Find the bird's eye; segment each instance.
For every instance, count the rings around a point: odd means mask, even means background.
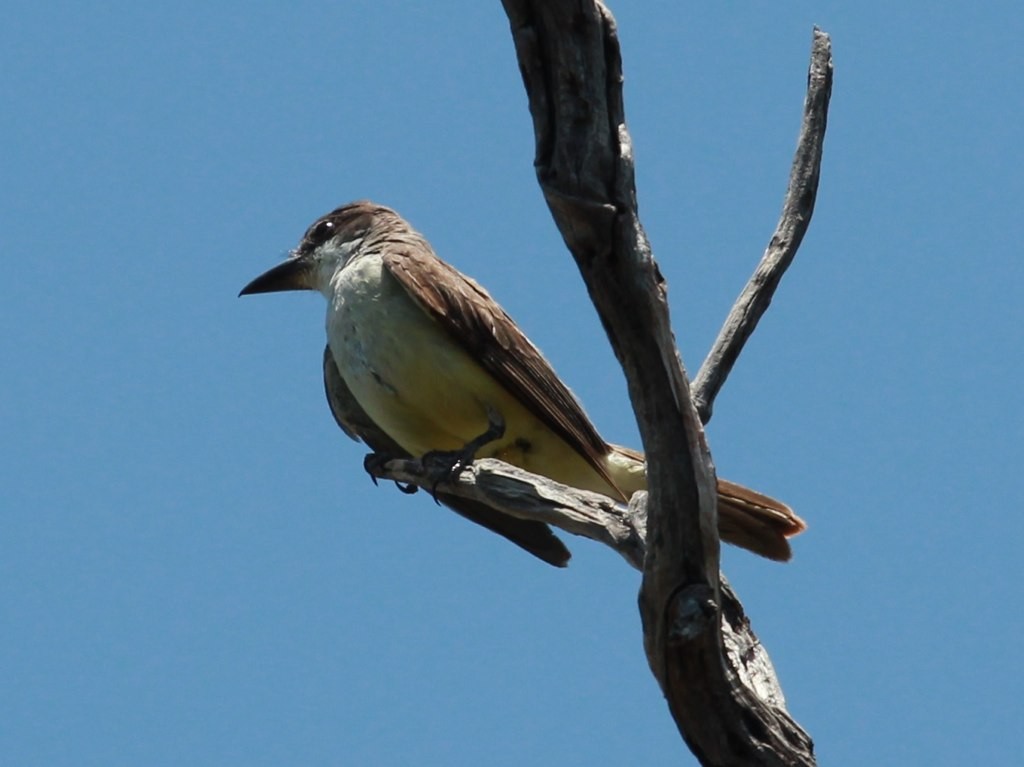
[[[333,222],[329,220],[321,220],[313,226],[306,238],[315,245],[320,245],[333,237],[335,233],[335,226]]]

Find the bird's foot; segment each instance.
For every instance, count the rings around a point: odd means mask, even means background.
[[[378,485],[377,473],[384,468],[387,463],[397,457],[381,452],[376,452],[365,455],[363,464],[364,468],[370,476],[374,484]],[[406,494],[415,494],[419,488],[415,485],[395,481],[394,484],[400,491]]]
[[[473,463],[476,453],[484,446],[502,437],[505,431],[505,421],[499,413],[488,405],[487,409],[488,427],[484,432],[468,442],[463,448],[451,451],[429,451],[421,457],[421,463],[431,479],[430,493],[438,504],[437,489],[441,482],[454,481]]]

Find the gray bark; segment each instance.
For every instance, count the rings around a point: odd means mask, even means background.
[[[814,764],[811,740],[786,713],[774,674],[764,697],[744,681],[744,673],[731,661],[740,645],[759,646],[752,634],[736,635],[728,608],[742,609],[724,594],[720,579],[714,472],[702,426],[671,331],[663,281],[637,214],[632,151],[623,108],[621,59],[614,18],[599,2],[504,0],[529,101],[536,137],[535,166],[539,183],[558,227],[577,264],[626,377],[648,461],[647,546],[639,601],[648,661],[665,694],[682,736],[702,764]],[[829,38],[816,30],[805,124],[780,229],[768,265],[759,271],[710,358],[698,392],[706,421],[715,395],[797,247],[813,208],[831,77]]]

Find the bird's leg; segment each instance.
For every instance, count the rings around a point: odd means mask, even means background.
[[[378,485],[377,476],[377,472],[385,466],[392,459],[403,457],[389,454],[385,452],[373,452],[365,455],[363,463],[364,468],[370,476],[374,484]],[[403,483],[395,481],[396,487],[402,492],[406,494],[413,494],[417,492],[418,488],[416,485]]]
[[[460,449],[451,451],[430,451],[422,456],[421,463],[433,479],[431,486],[431,493],[437,503],[437,487],[443,481],[451,481],[457,478],[473,461],[478,450],[490,443],[501,438],[505,432],[505,422],[501,414],[489,405],[487,406],[488,428]]]

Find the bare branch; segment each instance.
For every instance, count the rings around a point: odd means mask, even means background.
[[[633,568],[641,569],[645,552],[646,512],[617,502],[604,495],[570,487],[495,459],[479,459],[460,473],[457,478],[439,483],[438,490],[482,503],[500,512],[519,518],[551,524],[569,533],[591,539],[615,549]],[[372,468],[374,476],[426,488],[433,486],[434,476],[419,460],[396,459]]]
[[[814,764],[811,741],[781,707],[781,694],[760,697],[731,662],[743,644],[723,643],[722,632],[732,632],[731,602],[720,591],[715,479],[704,435],[672,335],[663,282],[637,215],[632,150],[624,116],[620,51],[613,16],[598,2],[559,0],[504,0],[528,97],[536,136],[535,166],[539,182],[558,227],[577,264],[625,375],[646,452],[649,493],[648,546],[639,601],[648,661],[665,694],[682,736],[703,765],[747,764],[751,765]]]
[[[706,424],[712,416],[714,400],[724,383],[746,342],[769,305],[783,275],[795,256],[809,225],[815,206],[833,77],[831,42],[827,34],[815,27],[801,130],[780,219],[760,262],[729,314],[725,323],[694,381],[693,390],[694,401],[702,422]]]

